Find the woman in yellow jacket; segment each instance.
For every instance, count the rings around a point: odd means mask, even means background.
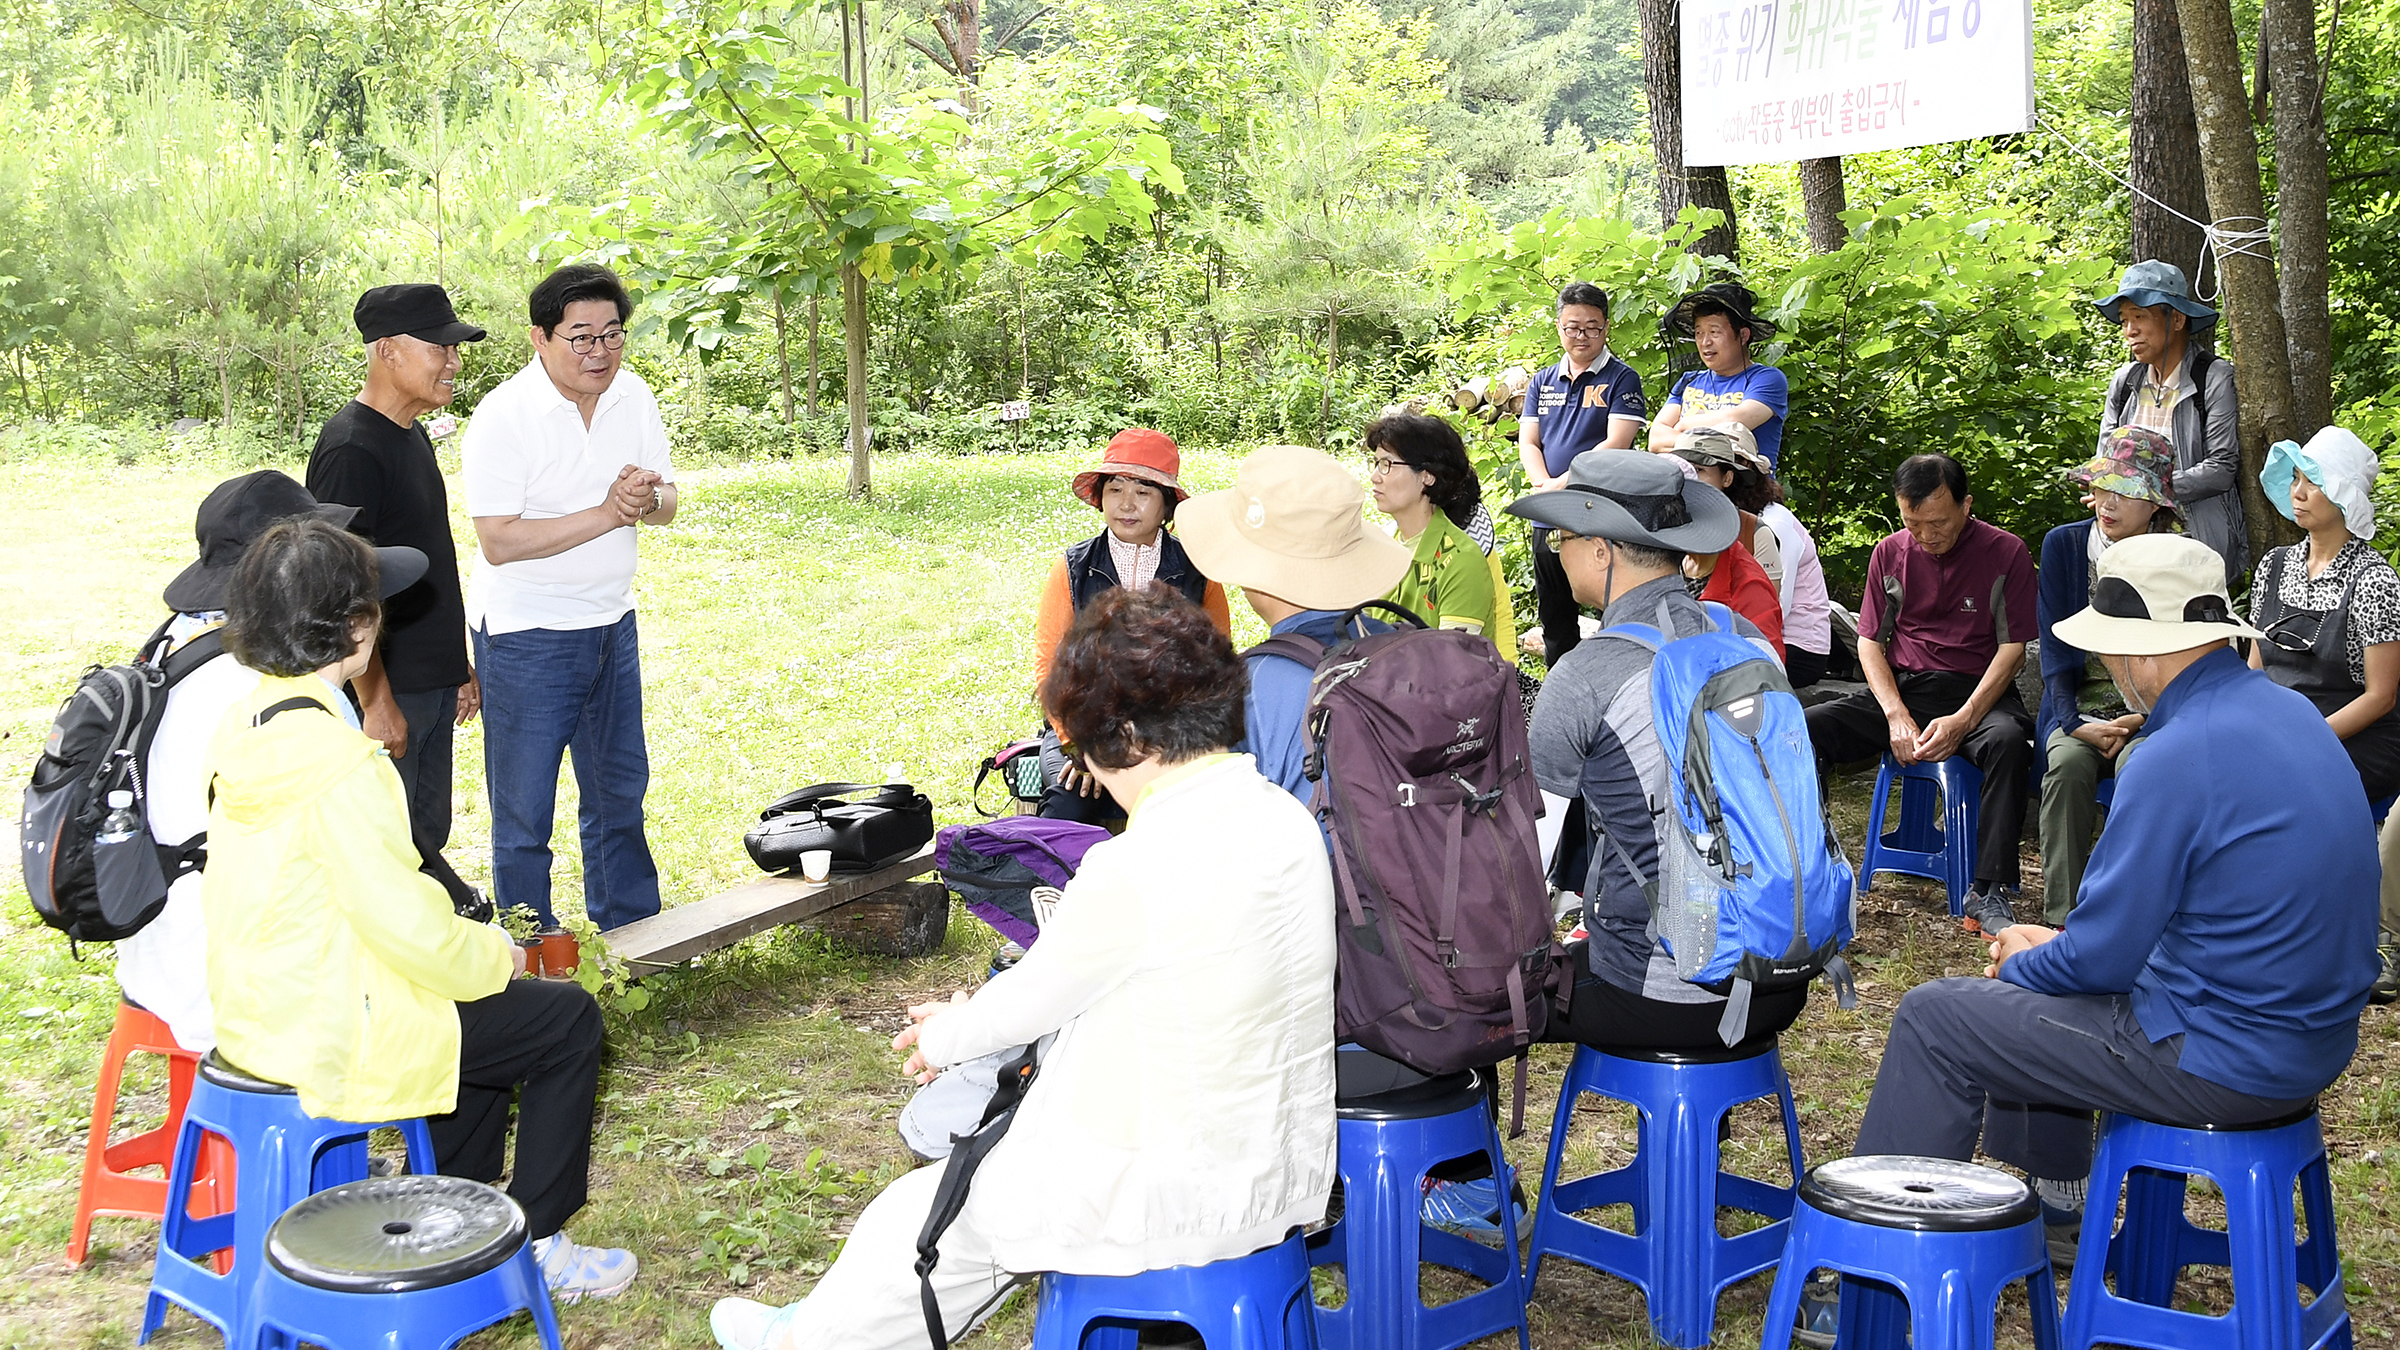
[[[1492,639],[1505,660],[1514,662],[1513,629],[1496,563],[1465,531],[1480,505],[1480,484],[1458,432],[1443,419],[1416,413],[1391,413],[1368,426],[1363,439],[1369,455],[1370,485],[1377,507],[1393,518],[1399,541],[1412,549],[1412,564],[1400,583],[1386,598],[1418,615],[1429,626],[1461,629]]]
[[[243,554],[226,589],[226,647],[266,678],[230,710],[211,743],[210,864],[203,875],[209,980],[219,1055],[250,1074],[294,1087],[310,1115],[361,1122],[427,1116],[440,1171],[490,1183],[501,1177],[510,1098],[520,1090],[517,1160],[508,1190],[523,1208],[552,1293],[563,1300],[622,1292],[638,1270],[631,1252],[577,1246],[559,1230],[584,1202],[603,1028],[592,997],[571,982],[523,981],[524,956],[501,929],[458,918],[443,887],[420,871],[399,778],[379,743],[364,734],[341,686],[365,668],[381,618],[380,599],[423,574],[426,559],[414,549],[376,549],[326,521],[302,516],[270,526]]]

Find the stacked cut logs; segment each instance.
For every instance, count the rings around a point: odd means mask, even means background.
[[[1472,414],[1484,423],[1494,424],[1504,417],[1517,417],[1523,411],[1531,376],[1523,367],[1511,366],[1494,375],[1475,376],[1445,393],[1418,394],[1383,408],[1383,415],[1424,412],[1430,407],[1445,403],[1457,411]]]
[[[1474,377],[1450,391],[1449,402],[1459,411],[1472,413],[1486,423],[1497,422],[1502,416],[1515,417],[1522,413],[1531,374],[1522,367],[1512,366],[1495,375]]]

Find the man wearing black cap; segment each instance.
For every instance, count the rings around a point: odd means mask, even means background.
[[[307,487],[318,499],[356,505],[350,528],[373,543],[418,548],[430,562],[424,580],[388,602],[383,637],[366,671],[352,683],[366,733],[385,743],[406,793],[413,835],[426,858],[426,870],[467,906],[475,901],[440,856],[451,827],[453,727],[477,715],[481,692],[469,660],[463,604],[445,485],[430,439],[416,419],[453,401],[463,343],[483,340],[486,330],[460,321],[442,287],[430,283],[373,287],[358,300],[353,317],[368,350],[364,390],[325,422],[307,468]]]
[[[156,841],[176,847],[205,832],[209,809],[205,752],[227,710],[255,687],[260,676],[221,651],[202,661],[194,644],[217,648],[224,612],[226,583],[250,542],[271,525],[293,516],[313,516],[340,527],[354,523],[355,507],[318,502],[299,483],[280,471],[261,470],[218,484],[199,506],[195,527],[199,557],[169,582],[162,597],[173,614],[166,628],[163,646],[148,653],[153,661],[190,650],[198,664],[173,685],[142,767],[148,782],[147,820]],[[201,874],[194,871],[174,881],[166,904],[147,926],[116,944],[116,975],[126,997],[165,1020],[180,1046],[195,1053],[216,1044],[207,985],[206,928],[200,901]],[[414,548],[379,548],[379,572],[387,597],[423,577],[427,560]]]

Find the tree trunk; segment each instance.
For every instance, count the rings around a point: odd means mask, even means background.
[[[1684,204],[1713,208],[1722,213],[1722,222],[1693,241],[1692,252],[1734,259],[1738,256],[1735,222],[1728,178],[1723,167],[1687,169],[1683,162],[1680,92],[1680,29],[1678,0],[1638,0],[1644,62],[1644,82],[1650,119],[1663,227],[1673,227]]]
[[[2267,243],[2263,240],[2219,258],[2226,325],[2230,328],[2237,379],[2242,465],[2240,485],[2253,559],[2273,545],[2282,516],[2267,503],[2258,479],[2269,443],[2293,436],[2290,363],[2274,263]],[[2239,229],[2262,225],[2266,214],[2258,158],[2229,0],[2177,0],[2177,14],[2183,31],[2202,164],[2212,220]]]
[[[1327,328],[1328,348],[1325,380],[1322,389],[1321,412],[1319,438],[1321,444],[1329,437],[1332,428],[1331,415],[1331,402],[1339,357],[1339,314],[1328,314]]]
[[[2266,0],[2263,19],[2272,85],[2271,107],[2275,146],[2278,277],[2288,344],[2294,429],[2303,439],[2332,422],[2330,371],[2328,148],[2322,113],[2322,78],[2315,43],[2315,0]]]
[[[2205,261],[2203,230],[2173,212],[2198,220],[2208,219],[2207,189],[2202,172],[2185,48],[2175,0],[2135,0],[2132,112],[2130,123],[2131,181],[2140,194],[2131,202],[2131,261],[2164,260],[2184,269],[2196,294],[2212,294],[2217,288],[2214,266]]]
[[[980,72],[980,0],[943,0],[931,15],[931,24],[951,59],[953,73],[957,77],[960,99],[972,112],[979,109],[978,85]]]
[[[806,413],[812,422],[820,413],[820,296],[812,292],[809,301],[808,329],[805,383]]]
[[[774,297],[775,302],[774,315],[777,353],[780,381],[782,420],[787,427],[793,425],[795,418],[795,404],[792,368],[789,354],[788,333],[784,298],[779,284]]]
[[[864,498],[872,495],[867,388],[868,324],[864,278],[855,263],[842,268],[844,337],[847,358],[846,391],[850,461],[846,489],[849,496]]]
[[[1837,252],[1847,241],[1847,229],[1838,217],[1847,207],[1841,159],[1837,156],[1800,161],[1799,174],[1810,247],[1817,253]]]

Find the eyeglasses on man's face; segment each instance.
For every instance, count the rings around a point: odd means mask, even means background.
[[[1570,338],[1593,339],[1604,337],[1607,331],[1606,324],[1576,324],[1560,323],[1558,329],[1562,336]]]
[[[621,350],[626,340],[626,331],[622,328],[611,328],[599,333],[578,334],[563,339],[573,353],[580,355],[587,355],[599,346],[611,351]]]

